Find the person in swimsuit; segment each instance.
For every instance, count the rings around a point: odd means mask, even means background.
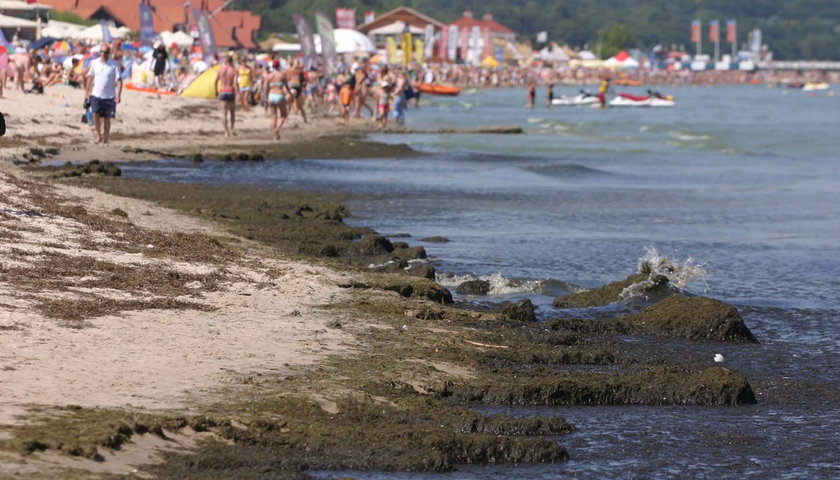
[[[225,138],[235,134],[235,104],[238,86],[236,80],[237,72],[233,65],[233,57],[229,55],[225,57],[224,64],[219,70],[216,85],[216,93],[220,101],[223,124],[225,132]],[[228,123],[228,113],[230,117],[230,123]]]
[[[280,130],[285,123],[288,117],[287,104],[287,99],[291,97],[287,84],[285,72],[281,72],[279,61],[275,60],[273,66],[273,70],[265,76],[264,80],[263,91],[264,97],[267,98],[268,107],[272,115],[272,128],[273,138],[276,140],[280,138]]]
[[[339,94],[341,106],[341,114],[345,124],[349,124],[350,111],[353,98],[353,88],[350,80],[342,75],[339,75],[338,82],[340,83],[341,87]]]
[[[394,83],[389,73],[388,65],[381,67],[378,77],[378,88],[376,97],[377,99],[377,113],[380,124],[380,128],[383,129],[386,127],[390,108],[391,95],[393,90]]]
[[[299,112],[303,118],[305,123],[307,123],[306,115],[303,106],[301,97],[305,86],[305,78],[303,70],[299,60],[295,59],[291,66],[286,72],[286,78],[290,94],[291,110]]]
[[[371,116],[375,118],[375,112],[367,103],[367,98],[369,94],[369,87],[367,83],[368,71],[369,66],[366,60],[357,69],[354,74],[354,94],[356,105],[354,116],[354,118],[361,118],[361,111],[363,107],[370,112]]]
[[[238,82],[240,95],[239,95],[243,113],[244,112],[248,112],[250,99],[249,98],[252,92],[253,80],[253,71],[250,66],[247,59],[240,64],[238,71]]]
[[[535,103],[536,91],[536,79],[532,78],[528,80],[527,89],[527,98],[528,98],[526,106],[528,108],[533,108]]]
[[[611,79],[609,76],[605,76],[602,81],[599,87],[598,94],[599,103],[601,108],[606,108],[606,95],[610,88],[610,83]]]

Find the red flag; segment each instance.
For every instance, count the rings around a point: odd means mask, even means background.
[[[693,20],[691,23],[691,42],[696,43],[701,42],[701,34],[700,30],[701,28],[701,24],[700,20]]]
[[[713,20],[709,22],[709,37],[711,42],[715,43],[719,43],[719,20]]]
[[[737,30],[736,21],[733,19],[727,21],[727,27],[726,38],[727,42],[731,44],[736,43],[736,28]]]

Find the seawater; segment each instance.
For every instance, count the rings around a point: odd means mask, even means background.
[[[423,97],[420,108],[408,110],[408,126],[415,129],[468,128],[491,124],[521,124],[523,135],[431,134],[376,134],[372,140],[408,144],[427,155],[409,158],[335,160],[315,159],[244,164],[165,162],[152,165],[123,165],[123,175],[178,182],[235,183],[262,187],[320,189],[354,194],[348,222],[372,227],[384,234],[408,233],[431,254],[441,282],[451,286],[470,278],[489,278],[494,287],[486,301],[532,298],[544,319],[558,313],[549,305],[552,297],[624,278],[637,270],[639,259],[654,254],[682,267],[684,290],[738,305],[760,346],[662,340],[660,350],[711,360],[715,352],[724,354],[727,366],[746,373],[758,395],[759,405],[748,407],[590,407],[486,410],[514,415],[549,414],[563,416],[581,430],[557,440],[569,449],[571,461],[565,465],[463,468],[448,474],[351,472],[356,479],[495,478],[555,478],[560,475],[584,478],[838,478],[840,338],[840,97],[764,87],[682,87],[663,90],[676,96],[678,107],[657,109],[525,108],[523,90],[476,91],[455,98]],[[447,237],[450,243],[425,243],[416,239],[436,235]],[[322,478],[337,478],[349,472],[319,472]],[[555,95],[576,93],[572,88],[555,88]]]

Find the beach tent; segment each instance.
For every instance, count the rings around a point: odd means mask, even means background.
[[[164,31],[160,33],[161,42],[168,47],[174,44],[180,47],[189,47],[193,45],[194,41],[193,37],[186,33],[181,31],[175,32],[168,31]]]
[[[627,69],[638,68],[641,64],[624,50],[623,50],[617,54],[613,57],[605,61],[604,64],[606,67],[613,68],[620,68]]]
[[[539,51],[538,58],[545,62],[554,64],[563,63],[569,63],[570,58],[566,51],[554,42],[551,43]]]
[[[76,39],[80,40],[101,41],[103,40],[102,31],[102,25],[96,24],[78,32],[68,34],[66,38]],[[116,28],[108,26],[112,39],[121,39],[125,37],[129,30],[124,27]]]
[[[595,60],[598,58],[595,54],[590,51],[587,50],[583,50],[579,52],[578,51],[578,55],[581,60]]]
[[[181,91],[181,96],[194,98],[213,99],[217,98],[216,91],[216,82],[217,82],[219,66],[215,65],[199,75],[187,86]]]
[[[488,67],[492,68],[499,67],[499,63],[495,58],[491,56],[488,56],[482,60],[481,65],[481,66]]]
[[[87,28],[88,26],[54,20],[50,20],[45,27],[41,28],[41,35],[47,37],[45,36],[60,38],[69,38]]]
[[[377,50],[370,38],[364,34],[356,30],[339,28],[334,30],[334,36],[336,44],[336,53],[341,54],[364,53],[371,54],[376,53]],[[320,35],[315,35],[314,39],[315,43],[316,52],[321,53],[321,42]]]
[[[301,46],[299,43],[290,43],[279,41],[272,46],[271,49],[273,52],[290,53],[295,53],[300,52]]]

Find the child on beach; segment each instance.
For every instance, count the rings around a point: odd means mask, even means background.
[[[345,124],[349,124],[350,111],[353,98],[353,89],[349,80],[342,75],[340,75],[338,80],[341,85],[341,89],[339,94],[341,106],[341,115],[344,120]]]

